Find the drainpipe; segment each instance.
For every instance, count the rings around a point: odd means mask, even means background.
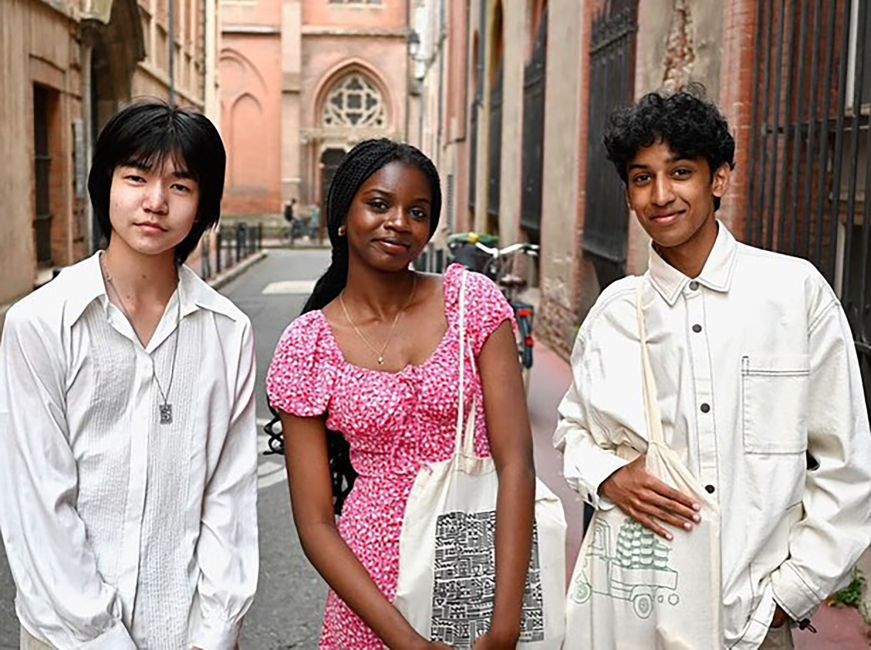
[[[175,60],[175,0],[168,0],[168,36],[169,46],[168,57],[169,99],[170,106],[175,107],[176,103],[175,80],[175,74],[174,70]]]
[[[220,130],[220,106],[217,100],[216,82],[217,34],[216,28],[217,22],[217,0],[206,0],[203,23],[203,37],[202,42],[204,66],[204,93],[203,97],[205,114],[212,120],[216,127]]]

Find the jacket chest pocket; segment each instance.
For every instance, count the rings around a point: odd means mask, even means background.
[[[750,454],[790,454],[803,453],[807,447],[807,423],[806,410],[808,391],[809,363],[808,355],[800,354],[785,355],[744,355],[741,359],[741,389],[744,451]]]

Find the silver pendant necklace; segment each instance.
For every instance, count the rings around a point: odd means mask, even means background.
[[[157,375],[154,357],[149,355],[152,367],[152,377],[158,389],[162,401],[158,405],[160,425],[168,425],[173,423],[173,412],[172,405],[169,401],[169,396],[172,386],[176,364],[181,316],[181,306],[180,295],[177,294],[177,321],[173,336],[173,350],[169,381],[165,392]],[[111,277],[105,267],[101,254],[100,263],[107,285],[114,293],[122,312],[136,334],[132,318],[128,311],[120,294]]]

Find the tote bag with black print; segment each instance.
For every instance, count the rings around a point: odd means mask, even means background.
[[[472,647],[476,639],[489,629],[495,594],[495,539],[498,480],[493,459],[474,456],[475,404],[465,416],[463,388],[466,347],[465,318],[465,294],[466,278],[464,273],[460,294],[460,390],[454,454],[450,459],[424,467],[418,473],[407,503],[399,544],[400,563],[398,586],[394,604],[416,630],[427,639],[442,642],[459,649]],[[555,650],[562,647],[565,624],[565,518],[561,502],[540,480],[536,479],[535,518],[533,544],[523,601],[520,642],[517,647],[540,650]],[[469,349],[473,370],[476,365]]]

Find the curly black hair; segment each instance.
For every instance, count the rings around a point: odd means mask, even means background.
[[[323,308],[340,294],[347,282],[349,255],[347,239],[339,230],[346,220],[351,204],[359,189],[367,179],[389,163],[397,162],[417,168],[428,178],[431,192],[431,204],[429,228],[431,238],[437,229],[442,199],[439,174],[433,162],[417,148],[408,144],[381,138],[365,140],[353,147],[338,166],[330,185],[327,197],[327,228],[332,248],[331,264],[318,281],[303,308],[302,313]],[[334,500],[334,512],[340,515],[345,500],[352,488],[357,475],[351,464],[349,444],[340,432],[327,430],[328,453]],[[270,453],[284,453],[283,436],[278,412],[270,405],[273,418],[264,428],[270,439]]]
[[[680,157],[690,159],[704,158],[708,163],[712,174],[724,164],[734,169],[735,142],[725,118],[714,104],[706,99],[704,85],[692,83],[674,92],[659,91],[646,94],[633,106],[616,109],[611,115],[604,139],[608,159],[613,163],[621,179],[626,183],[628,166],[639,150],[662,141]],[[720,207],[720,199],[714,196],[714,211]]]

